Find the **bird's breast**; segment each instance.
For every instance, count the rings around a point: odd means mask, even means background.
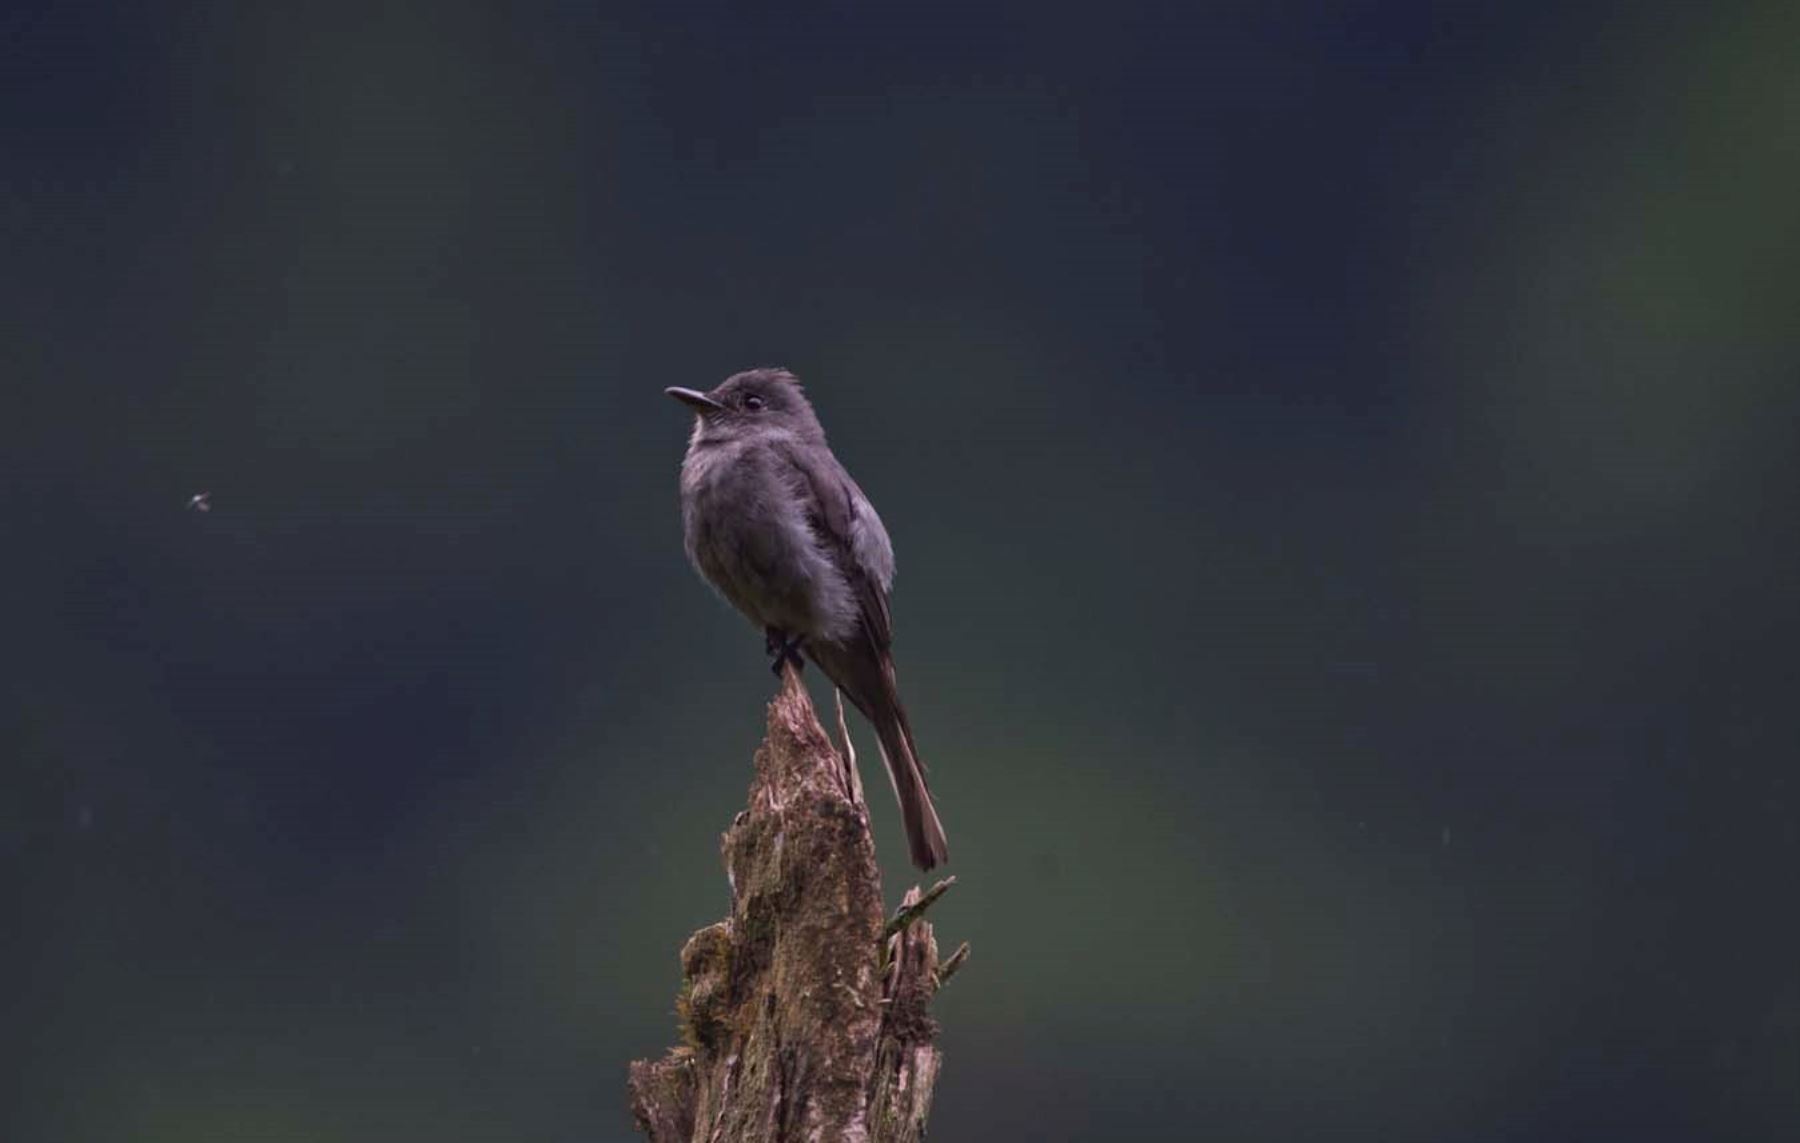
[[[724,444],[695,447],[684,462],[681,476],[685,547],[697,570],[740,610],[758,624],[806,635],[837,637],[854,625],[855,605],[845,579],[812,529],[794,472],[770,450]]]

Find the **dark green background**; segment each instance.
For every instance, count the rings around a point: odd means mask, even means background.
[[[898,544],[898,659],[961,879],[936,916],[975,956],[938,1005],[946,1054],[934,1139],[1789,1139],[1800,1137],[1800,940],[1796,934],[1796,378],[1800,378],[1800,23],[1791,4],[888,5],[834,0],[756,16],[744,5],[9,5],[0,16],[0,377],[4,377],[0,871],[4,900],[6,1140],[598,1140],[625,1136],[624,1064],[670,1043],[678,944],[727,908],[716,838],[741,801],[770,683],[757,635],[683,565],[673,487],[689,419],[660,392],[771,361],[794,367]],[[869,774],[891,896],[905,884],[895,813]]]

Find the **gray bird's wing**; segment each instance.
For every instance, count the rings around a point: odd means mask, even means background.
[[[895,568],[891,542],[870,501],[827,448],[784,442],[776,450],[793,467],[808,521],[849,584],[859,604],[866,629],[881,649],[891,645],[892,633],[888,599]]]

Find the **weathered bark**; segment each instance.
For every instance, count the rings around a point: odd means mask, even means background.
[[[676,1003],[683,1043],[659,1061],[635,1061],[630,1068],[630,1097],[639,1128],[659,1143],[679,1141],[857,1141],[901,1143],[922,1138],[940,1062],[928,1005],[941,980],[930,922],[914,919],[888,936],[873,845],[852,754],[841,756],[821,726],[796,672],[789,666],[768,712],[767,738],[757,752],[748,805],[724,834],[722,848],[733,899],[731,916],[692,935],[681,952],[683,983]]]

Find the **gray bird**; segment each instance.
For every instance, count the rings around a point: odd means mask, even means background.
[[[735,374],[710,392],[670,387],[666,393],[696,410],[696,421],[682,468],[680,483],[686,553],[699,572],[732,604],[764,630],[776,673],[804,652],[873,725],[900,806],[913,862],[925,871],[947,860],[947,845],[898,691],[891,651],[892,631],[888,599],[895,568],[891,542],[872,505],[830,450],[822,428],[796,377],[784,369],[761,368]]]

